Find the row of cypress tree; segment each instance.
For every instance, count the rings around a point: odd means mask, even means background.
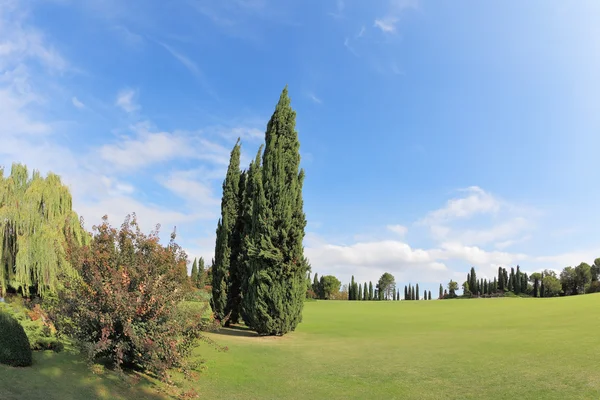
[[[294,330],[301,321],[306,287],[305,279],[309,266],[303,252],[303,242],[306,220],[303,208],[302,192],[304,173],[300,168],[299,140],[295,125],[296,114],[291,106],[286,85],[267,125],[265,141],[247,170],[240,171],[240,157],[241,147],[239,138],[231,153],[230,162],[223,185],[223,195],[221,203],[221,217],[217,224],[214,264],[212,268],[212,295],[211,306],[217,319],[237,324],[241,319],[252,329],[263,335],[281,335]]]
[[[352,275],[351,282],[348,287],[348,300],[360,300],[364,301],[373,300],[383,300],[380,296],[379,291],[373,287],[372,282],[363,284],[357,284]],[[418,283],[415,287],[410,284],[404,288],[404,297],[402,298],[399,289],[394,292],[392,300],[397,301],[404,299],[405,300],[421,300]],[[432,300],[431,292],[424,291],[422,300]]]

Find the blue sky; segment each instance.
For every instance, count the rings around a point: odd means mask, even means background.
[[[436,293],[438,284],[453,278],[462,283],[467,270],[474,265],[482,276],[492,277],[498,266],[520,266],[525,270],[558,269],[600,256],[598,199],[600,195],[597,149],[600,145],[600,24],[600,3],[593,1],[504,1],[500,2],[403,0],[231,0],[147,1],[87,0],[0,0],[0,165],[22,162],[33,168],[59,173],[72,188],[75,207],[90,228],[106,213],[117,226],[126,213],[136,212],[146,231],[161,223],[164,238],[177,225],[178,239],[191,256],[212,257],[221,186],[231,147],[240,136],[243,143],[243,165],[247,165],[263,139],[265,126],[283,87],[288,83],[297,122],[306,177],[304,193],[308,224],[305,245],[315,273],[336,275],[346,283],[353,273],[359,281],[376,280],[385,270],[394,274],[399,285],[417,282]]]

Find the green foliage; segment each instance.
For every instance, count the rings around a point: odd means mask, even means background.
[[[24,367],[32,365],[32,352],[28,338],[23,328],[16,319],[4,311],[0,310],[0,364],[3,364],[15,367]]]
[[[373,285],[371,281],[369,283],[369,293],[368,300],[373,300],[374,298]]]
[[[389,272],[385,272],[380,278],[377,285],[377,289],[379,290],[380,296],[380,300],[387,299],[391,299],[393,294],[395,293],[395,286],[396,288],[395,278]]]
[[[72,200],[68,187],[63,184],[58,176],[50,172],[45,179],[39,172],[34,170],[31,178],[26,167],[20,164],[13,164],[10,175],[5,177],[0,173],[0,295],[8,289],[21,292],[24,296],[56,293],[60,288],[59,273],[71,278],[76,274],[68,261],[65,249],[67,234],[73,238],[73,242],[82,245],[89,241],[89,236],[84,230],[78,216],[72,209]]]
[[[191,291],[186,269],[187,255],[175,242],[174,232],[167,246],[161,245],[158,230],[146,235],[141,232],[135,217],[126,219],[120,229],[111,228],[105,216],[102,225],[93,228],[95,232],[91,246],[72,253],[72,263],[79,266],[80,279],[69,282],[69,290],[61,292],[59,301],[52,315],[58,327],[79,341],[91,360],[108,360],[118,368],[123,366],[139,368],[153,373],[164,379],[168,378],[168,369],[175,367],[186,368],[185,361],[197,339],[203,338],[202,331],[209,327],[208,306],[205,302],[203,309],[179,306]]]
[[[362,284],[359,284],[358,291],[358,295],[357,300],[362,300],[363,295],[362,290]]]
[[[232,256],[232,244],[235,224],[238,222],[238,216],[240,205],[239,195],[240,177],[240,161],[241,147],[238,138],[238,141],[231,152],[229,165],[225,179],[222,186],[223,192],[221,204],[221,217],[218,222],[216,231],[215,262],[213,266],[212,295],[211,305],[216,319],[223,321],[231,313],[232,320],[236,317],[239,309],[233,309],[233,300],[230,294],[228,297],[228,291],[230,284],[230,276]],[[232,315],[235,311],[236,316]],[[237,265],[237,258],[235,261]]]
[[[340,290],[341,283],[335,276],[329,275],[321,276],[320,283],[320,292],[322,295],[321,299],[331,299],[335,297]]]
[[[248,242],[250,262],[248,289],[244,294],[245,309],[249,312],[247,325],[262,335],[281,335],[294,330],[301,321],[304,302],[304,278],[308,268],[308,263],[304,256],[303,242],[306,219],[303,209],[302,189],[304,177],[304,171],[300,169],[300,145],[295,127],[296,112],[291,108],[287,87],[283,91],[273,114],[267,125],[261,177],[257,181],[254,195],[252,229]]]
[[[41,308],[39,304],[35,304],[31,310],[26,307],[21,299],[15,298],[9,303],[0,303],[0,311],[5,313],[16,319],[23,328],[28,338],[32,350],[53,350],[57,352],[61,351],[64,347],[63,343],[56,337],[56,329],[45,312]]]
[[[456,290],[458,290],[458,283],[452,280],[450,280],[450,281],[448,284],[449,297],[452,298],[456,297]]]

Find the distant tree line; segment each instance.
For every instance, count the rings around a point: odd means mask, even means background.
[[[392,274],[385,272],[374,286],[372,282],[367,283],[357,283],[352,275],[351,282],[347,285],[343,285],[339,279],[331,275],[320,276],[316,272],[311,281],[310,276],[310,272],[307,278],[307,288],[306,297],[309,298],[325,300],[345,300],[360,301],[391,300],[395,301],[404,300],[432,300],[431,291],[424,291],[421,298],[418,284],[414,287],[410,284],[404,288],[404,297],[401,296],[400,289],[396,288],[395,279]]]
[[[541,272],[532,273],[529,277],[527,273],[522,272],[519,265],[509,271],[505,268],[499,266],[497,276],[492,280],[479,278],[473,266],[462,285],[463,291],[463,297],[495,297],[509,295],[539,297],[547,297],[566,296],[590,293],[600,292],[600,258],[597,258],[591,266],[584,262],[575,267],[567,267],[558,275],[555,271],[547,269]],[[452,298],[457,297],[456,292],[458,284],[451,280],[446,291],[440,284],[440,298]]]

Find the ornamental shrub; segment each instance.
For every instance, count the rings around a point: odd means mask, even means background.
[[[32,351],[26,334],[23,328],[16,319],[11,316],[6,312],[0,311],[0,363],[15,367],[23,367],[32,365]]]

